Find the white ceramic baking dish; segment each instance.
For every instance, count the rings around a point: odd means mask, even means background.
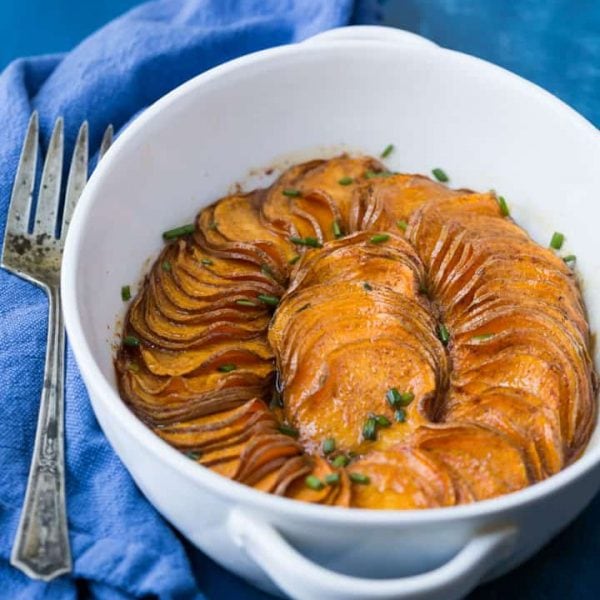
[[[468,506],[418,511],[371,511],[314,506],[268,495],[228,480],[188,460],[148,431],[121,402],[115,386],[111,345],[124,309],[120,296],[120,285],[139,281],[145,261],[161,248],[161,231],[191,221],[198,210],[225,193],[232,182],[244,180],[253,168],[348,150],[376,154],[390,142],[398,148],[388,163],[394,170],[424,172],[441,165],[451,176],[452,186],[499,190],[509,201],[514,217],[545,245],[556,228],[566,234],[568,252],[577,254],[593,330],[600,320],[600,254],[598,248],[600,137],[594,127],[551,95],[512,74],[476,58],[440,48],[414,34],[381,28],[344,28],[300,44],[263,51],[226,63],[184,84],[151,107],[121,135],[87,185],[72,222],[64,258],[62,289],[67,330],[96,414],[106,436],[148,499],[189,539],[219,563],[262,588],[303,599],[459,598],[483,579],[504,573],[529,557],[578,514],[596,493],[600,482],[600,442],[597,433],[581,459],[551,479],[514,494]]]

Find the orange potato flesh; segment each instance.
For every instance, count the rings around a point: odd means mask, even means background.
[[[159,436],[203,466],[255,489],[307,502],[344,507],[403,509],[449,506],[507,494],[555,474],[576,459],[584,449],[595,423],[597,385],[590,353],[590,334],[580,290],[572,270],[552,251],[536,244],[510,218],[504,217],[495,194],[455,190],[420,175],[389,173],[376,158],[341,156],[328,160],[315,160],[289,168],[269,189],[229,195],[199,213],[194,233],[166,244],[130,306],[124,327],[124,340],[114,361],[121,395],[131,408]],[[389,401],[392,388],[407,396],[399,414]],[[446,347],[440,339],[440,324],[449,332]],[[371,433],[364,427],[371,419],[380,419]],[[325,454],[324,440],[336,441]]]

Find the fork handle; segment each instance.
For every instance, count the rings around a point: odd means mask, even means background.
[[[49,301],[48,335],[43,386],[34,447],[24,504],[11,555],[11,563],[29,576],[47,581],[71,570],[71,557],[68,535],[65,496],[64,431],[64,368],[65,334],[58,286],[51,286],[46,289]]]

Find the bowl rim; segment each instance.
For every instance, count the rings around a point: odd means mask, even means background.
[[[586,450],[582,456],[563,470],[547,479],[512,493],[473,503],[447,507],[420,509],[362,509],[314,505],[265,493],[222,476],[193,462],[158,437],[138,419],[122,400],[115,387],[102,373],[87,341],[77,303],[79,251],[89,213],[103,179],[110,177],[112,165],[118,162],[122,153],[126,153],[129,142],[140,134],[148,123],[167,111],[183,97],[240,70],[304,53],[319,54],[326,50],[364,50],[394,52],[394,42],[368,39],[326,39],[271,48],[246,55],[219,65],[185,82],[152,104],[124,130],[92,175],[75,210],[65,246],[61,279],[61,290],[65,322],[70,342],[95,412],[95,402],[103,403],[111,418],[158,460],[197,486],[201,486],[237,505],[243,505],[266,514],[285,515],[308,520],[339,524],[384,526],[472,519],[497,515],[535,502],[568,486],[600,464],[600,443]],[[592,124],[562,101],[540,87],[503,68],[468,54],[435,46],[418,46],[409,49],[403,47],[401,52],[430,53],[444,53],[460,64],[470,64],[514,86],[519,86],[539,101],[600,148],[600,136]]]

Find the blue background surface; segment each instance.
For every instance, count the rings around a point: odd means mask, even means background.
[[[417,32],[447,47],[467,52],[501,65],[541,85],[567,102],[596,125],[600,127],[600,0],[403,0],[389,0],[381,5],[384,22]],[[478,589],[470,597],[477,600],[511,597],[522,599],[597,598],[600,594],[600,524],[600,498],[597,498],[578,520],[528,563],[508,576]],[[0,70],[15,57],[69,50],[84,37],[125,10],[139,3],[134,0],[0,0]],[[198,571],[200,583],[208,598],[242,598],[254,600],[267,598],[216,566]]]

